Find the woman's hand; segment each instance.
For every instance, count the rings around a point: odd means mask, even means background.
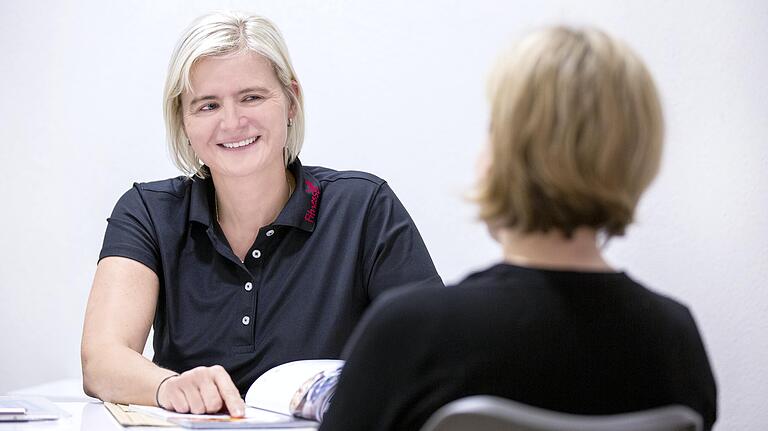
[[[215,413],[220,412],[224,406],[232,417],[243,417],[245,408],[244,402],[230,376],[223,367],[216,365],[211,367],[198,367],[163,381],[158,388],[157,397],[159,407],[181,413],[191,413],[196,414]]]

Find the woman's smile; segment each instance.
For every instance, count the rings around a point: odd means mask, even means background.
[[[251,137],[239,141],[222,143],[218,144],[221,147],[232,150],[241,150],[246,148],[250,146],[257,141],[258,141],[261,136],[257,136]]]

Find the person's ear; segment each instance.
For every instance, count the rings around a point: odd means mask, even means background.
[[[296,104],[299,99],[300,95],[300,90],[297,80],[291,80],[290,89],[294,96],[291,100],[291,105],[289,109],[289,117],[294,118],[296,114]]]
[[[490,169],[491,163],[491,150],[490,136],[486,142],[481,148],[481,150],[477,157],[475,161],[475,177],[476,181],[480,182],[485,181]]]
[[[501,224],[497,222],[486,222],[486,228],[490,236],[498,243],[503,244],[502,240],[503,230],[504,230]]]

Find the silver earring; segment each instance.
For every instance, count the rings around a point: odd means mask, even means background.
[[[293,123],[293,119],[289,117],[288,120],[287,128],[288,127],[293,127],[294,121]]]

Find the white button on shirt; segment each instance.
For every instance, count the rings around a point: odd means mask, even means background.
[[[246,282],[248,283],[245,283],[244,287],[246,291],[251,291],[253,287],[253,284],[250,282]]]
[[[247,326],[249,324],[250,320],[249,316],[244,316],[242,319],[242,324]]]
[[[260,250],[256,249],[257,250],[253,250],[252,254],[253,258],[257,258],[256,259],[260,258],[261,254]]]
[[[266,234],[267,237],[270,237],[274,234],[274,230],[271,229],[267,231]]]

